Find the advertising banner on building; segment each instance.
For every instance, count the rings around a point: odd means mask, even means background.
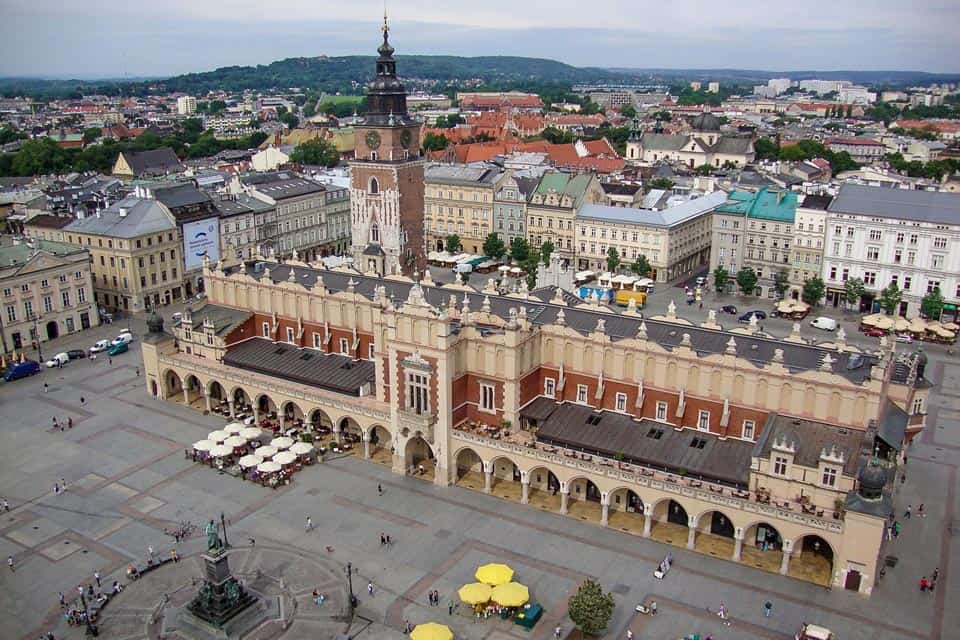
[[[213,264],[219,260],[219,218],[210,218],[204,220],[187,223],[183,225],[183,248],[185,268],[188,272],[202,267],[203,259],[206,255]]]

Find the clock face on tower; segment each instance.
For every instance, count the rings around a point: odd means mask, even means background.
[[[403,130],[400,135],[400,142],[403,147],[408,147],[410,143],[411,139],[411,134],[409,130]]]
[[[375,150],[380,146],[381,142],[381,138],[379,134],[375,131],[371,131],[366,134],[365,140],[367,145],[370,149]]]

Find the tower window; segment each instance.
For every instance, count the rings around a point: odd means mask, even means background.
[[[376,223],[371,226],[370,236],[371,242],[378,243],[380,242],[380,237],[379,228]]]
[[[375,177],[370,177],[369,188],[368,190],[370,194],[375,194],[379,193],[379,183]],[[372,152],[371,157],[374,160],[376,160],[376,152]]]

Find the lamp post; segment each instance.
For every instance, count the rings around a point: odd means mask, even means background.
[[[38,360],[42,365],[43,361],[41,342],[39,331],[39,322],[40,318],[37,314],[31,313],[30,318],[33,324],[34,330],[34,337],[37,349],[38,355]]]
[[[227,539],[226,526],[224,513],[222,511],[220,516],[222,529],[223,533],[223,545],[225,549],[228,549],[230,545]]]
[[[356,607],[358,603],[353,591],[352,586],[352,563],[348,562],[345,570],[347,575],[348,580],[349,600],[351,610],[351,614]]]

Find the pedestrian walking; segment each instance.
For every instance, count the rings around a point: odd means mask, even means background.
[[[912,511],[912,505],[908,505],[905,511],[904,515],[905,519],[911,519]]]
[[[53,426],[54,430],[57,430],[59,427],[58,421],[56,417],[54,417],[52,418]]]
[[[154,547],[153,549],[152,545],[148,545],[148,558],[151,562],[154,560],[155,554]]]
[[[390,535],[388,533],[386,536],[386,544],[388,547],[388,548],[392,546],[392,539]]]
[[[255,539],[251,537],[250,539],[249,537],[249,543],[252,548],[255,547]]]
[[[932,575],[932,579],[934,583],[938,580],[939,574],[940,572],[938,567],[933,571]]]
[[[58,593],[58,597],[59,603],[61,608],[65,608],[66,604],[65,597],[62,591]]]
[[[454,607],[454,603],[453,600],[449,600],[451,601],[448,601],[448,615],[452,616]]]
[[[380,544],[381,546],[385,546],[386,544],[386,538],[384,533],[382,532],[381,531],[380,538]]]
[[[9,503],[7,499],[3,499],[2,506],[3,504],[3,509],[6,513],[10,511],[10,507]]]
[[[179,561],[179,556],[177,551],[174,547],[174,549],[172,549],[170,554],[171,558],[174,563],[178,563]]]
[[[374,586],[372,582],[373,581],[369,581],[367,587],[368,594],[372,597],[374,596]]]
[[[108,357],[109,366],[110,364],[112,367],[112,357]]]
[[[137,378],[138,377],[140,376],[140,371],[138,366],[135,370]]]
[[[81,395],[80,400],[81,405],[85,405],[85,399],[83,395],[82,397]]]
[[[921,592],[925,592],[928,590],[929,586],[929,582],[926,576],[923,576],[920,581],[919,587]]]
[[[44,393],[47,393],[48,391],[48,383],[44,383]]]
[[[60,486],[59,484],[55,482],[54,489],[55,496],[60,494]]]
[[[67,423],[68,429],[72,429],[73,425],[73,422],[72,417],[68,417],[68,421]]]
[[[15,572],[15,568],[14,561],[12,556],[8,556],[8,565],[9,569],[13,572]]]
[[[925,508],[925,504],[921,503],[918,508],[918,514],[921,518],[925,518],[926,517]]]
[[[94,577],[98,588],[102,587],[101,586],[101,575],[98,570],[94,572]]]
[[[772,613],[773,603],[767,600],[764,604],[764,616],[766,617],[770,617]]]
[[[558,640],[561,638],[562,630],[560,626],[557,626],[554,631],[554,638]]]
[[[650,607],[651,615],[656,615],[657,613],[657,605],[656,601],[652,601]]]
[[[60,481],[62,489],[62,491],[66,492],[68,487],[67,480],[66,482],[65,478],[61,478]]]
[[[378,494],[382,496],[383,495],[383,491],[382,486],[379,482],[377,487],[378,491]]]
[[[633,632],[629,629],[627,629],[626,636],[627,640],[633,640],[634,636]]]
[[[313,528],[312,518],[309,516],[306,517],[305,530],[308,532],[312,530]]]

